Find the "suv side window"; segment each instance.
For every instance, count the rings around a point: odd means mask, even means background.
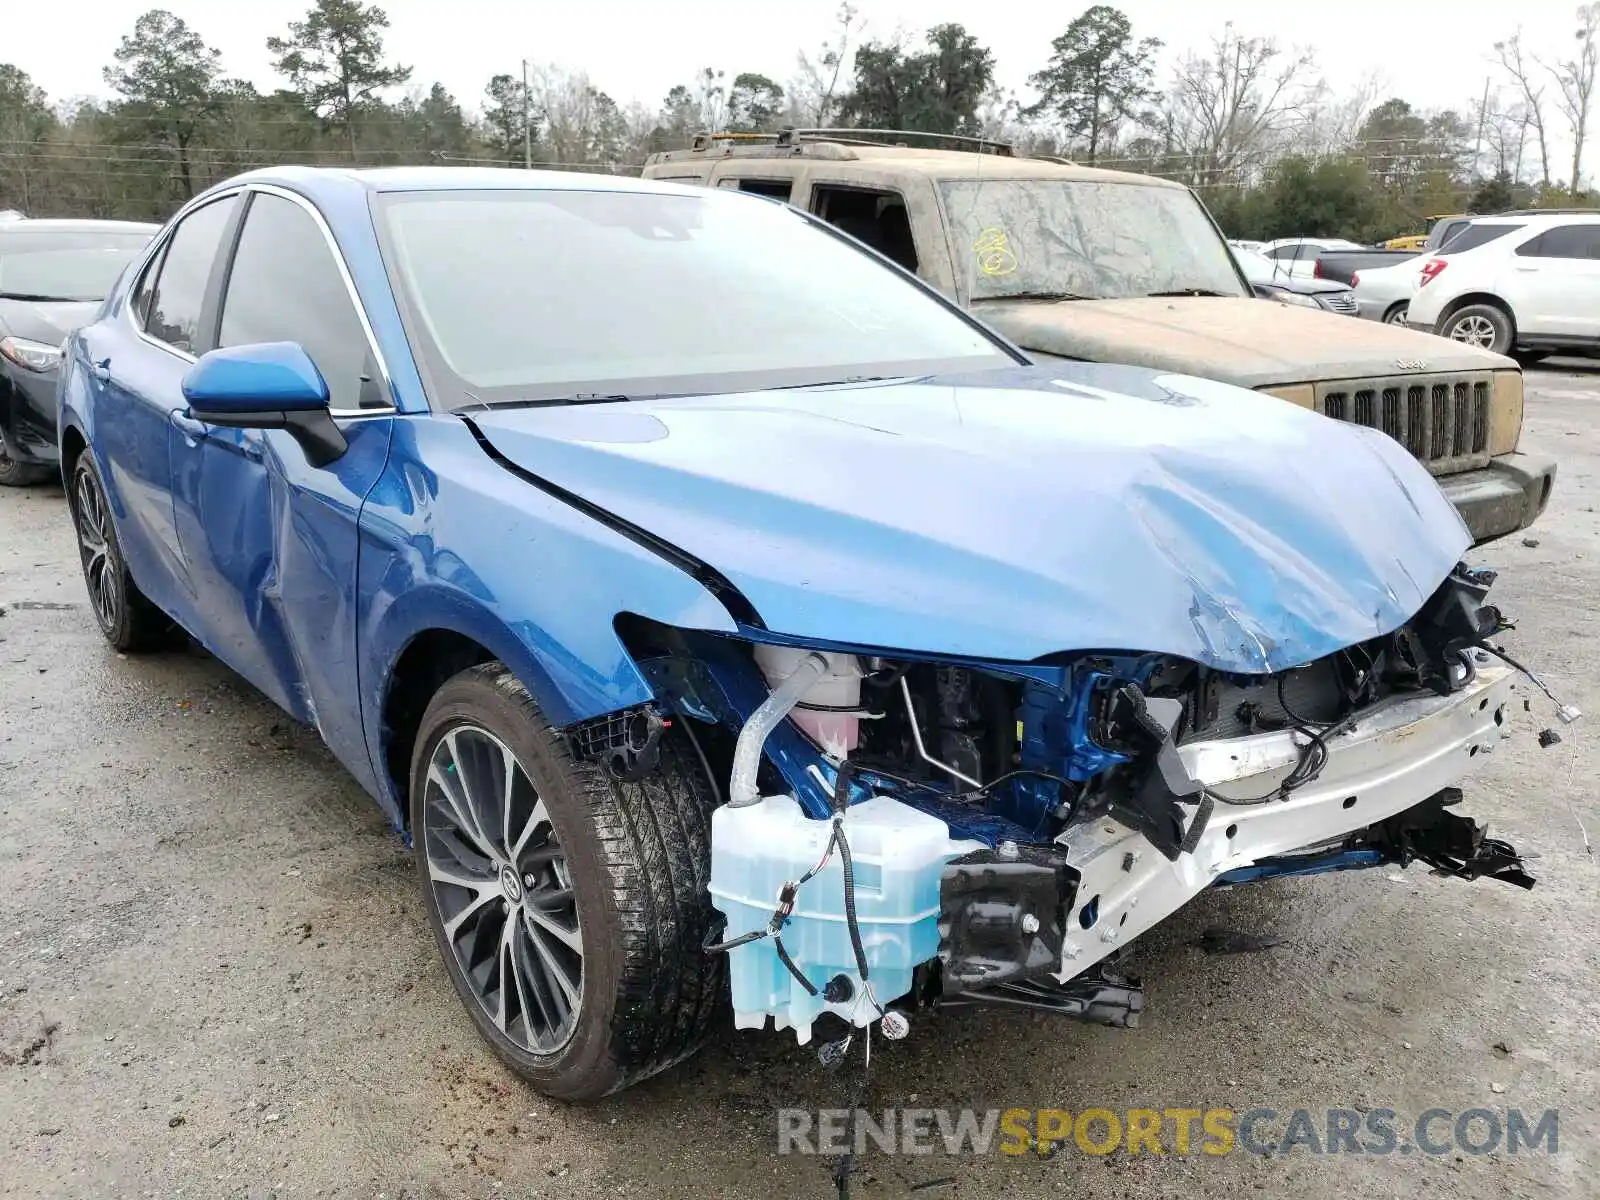
[[[813,190],[812,212],[913,273],[919,270],[914,238],[904,197],[899,192],[824,185],[817,185]]]
[[[297,203],[267,192],[253,193],[228,278],[218,341],[220,347],[279,341],[297,342],[316,364],[328,386],[331,408],[352,409],[361,405],[363,386],[374,378],[367,337],[333,253],[316,220]]]
[[[793,181],[769,178],[746,178],[730,176],[725,176],[718,181],[718,186],[742,191],[786,201],[790,200],[793,189]]]
[[[147,334],[187,354],[198,356],[211,347],[203,343],[210,339],[200,326],[206,295],[221,244],[238,202],[238,196],[228,196],[189,213],[176,228],[163,255],[147,310],[145,330]]]
[[[1600,259],[1600,225],[1590,224],[1576,224],[1554,227],[1516,249],[1517,256],[1562,259]]]

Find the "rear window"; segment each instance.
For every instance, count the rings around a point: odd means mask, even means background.
[[[1471,224],[1459,232],[1447,238],[1444,247],[1437,253],[1447,255],[1473,249],[1503,237],[1524,227],[1520,224]]]
[[[14,225],[0,232],[0,294],[58,301],[99,301],[107,295],[130,260],[150,241],[154,231],[42,231]]]

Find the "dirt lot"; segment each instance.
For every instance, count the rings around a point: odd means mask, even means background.
[[[775,1107],[842,1105],[843,1086],[787,1035],[732,1034],[694,1062],[595,1108],[553,1106],[517,1083],[481,1045],[437,964],[403,844],[315,740],[202,653],[126,660],[107,650],[86,607],[62,494],[49,488],[0,497],[0,902],[0,1196],[284,1197],[832,1196],[827,1159],[776,1155]],[[1557,496],[1530,544],[1514,537],[1479,556],[1504,573],[1493,597],[1521,623],[1508,644],[1592,716],[1549,751],[1534,742],[1551,711],[1536,704],[1469,785],[1468,806],[1531,856],[1535,891],[1380,869],[1208,894],[1136,947],[1149,992],[1143,1030],[1119,1031],[999,1013],[921,1020],[901,1044],[876,1044],[871,1105],[1017,1107],[1367,1108],[1560,1110],[1558,1154],[1132,1156],[868,1157],[855,1181],[857,1196],[1219,1196],[1293,1192],[1310,1197],[1596,1195],[1600,1164],[1600,860],[1586,852],[1579,820],[1600,841],[1595,721],[1600,719],[1600,370],[1532,372],[1527,442],[1561,456]],[[1206,956],[1195,943],[1213,925],[1285,939],[1262,953]]]

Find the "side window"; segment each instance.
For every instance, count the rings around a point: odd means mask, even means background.
[[[231,269],[222,306],[219,347],[282,341],[297,342],[311,357],[327,382],[332,408],[352,409],[361,406],[363,383],[371,378],[369,343],[332,250],[314,218],[297,203],[265,192],[252,197]]]
[[[918,271],[918,259],[904,196],[895,192],[819,185],[814,189],[812,212],[876,250],[911,272]]]
[[[793,187],[793,180],[743,178],[725,177],[719,181],[719,186],[738,189],[742,191],[787,201],[791,198]]]
[[[1559,259],[1587,259],[1600,258],[1600,226],[1589,224],[1580,224],[1554,227],[1516,249],[1517,256]]]
[[[1459,232],[1448,238],[1444,246],[1438,253],[1442,255],[1458,253],[1476,248],[1505,236],[1522,228],[1521,224],[1492,224],[1488,225],[1468,225]]]
[[[141,328],[145,328],[148,320],[156,281],[160,272],[167,245],[163,243],[152,256],[145,269],[134,295],[133,310],[135,324]]]
[[[183,219],[169,240],[147,308],[145,331],[155,338],[189,354],[199,355],[211,347],[204,346],[200,321],[207,289],[222,240],[239,200],[234,195],[199,208]]]

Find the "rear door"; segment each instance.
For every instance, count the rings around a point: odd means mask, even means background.
[[[1600,337],[1600,224],[1572,223],[1553,227],[1517,246],[1505,262],[1505,276],[1500,282],[1500,290],[1513,307],[1521,334],[1589,342]]]
[[[92,441],[116,516],[119,539],[139,586],[156,603],[192,629],[193,590],[176,536],[171,489],[170,420],[183,405],[181,380],[198,355],[212,348],[202,315],[220,280],[221,250],[235,224],[241,197],[233,192],[187,212],[147,261],[130,305],[119,314],[84,331],[84,348],[90,364],[86,384],[93,396]]]
[[[359,719],[353,606],[359,508],[386,463],[394,408],[382,360],[339,249],[315,205],[292,192],[252,188],[214,315],[217,347],[288,341],[305,348],[328,384],[332,410],[349,444],[344,455],[323,467],[313,467],[287,432],[214,428],[180,413],[173,422],[173,493],[179,541],[198,589],[207,599],[198,636],[232,666],[299,719],[315,724],[336,754],[359,774],[368,761]]]

